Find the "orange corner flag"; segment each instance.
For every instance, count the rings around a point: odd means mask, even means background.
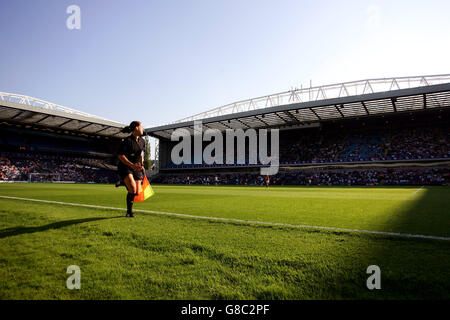
[[[145,174],[144,173],[144,178],[143,180],[141,192],[136,196],[135,195],[134,201],[137,202],[144,201],[148,198],[154,195],[154,192]]]

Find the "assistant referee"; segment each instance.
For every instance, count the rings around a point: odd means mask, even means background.
[[[138,121],[132,121],[130,125],[123,128],[122,132],[127,133],[131,133],[129,137],[125,138],[121,143],[118,150],[118,157],[119,161],[118,168],[118,174],[126,186],[128,191],[126,199],[127,207],[127,212],[126,217],[134,217],[132,210],[134,199],[135,196],[141,192],[141,186],[144,175],[143,158],[143,152],[145,148],[145,141],[142,137],[143,133],[142,123]]]

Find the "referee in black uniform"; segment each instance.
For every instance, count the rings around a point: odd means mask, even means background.
[[[118,157],[119,161],[118,168],[118,173],[121,179],[127,187],[128,193],[126,198],[127,208],[127,212],[126,217],[134,217],[132,210],[134,199],[135,196],[141,192],[142,181],[144,176],[143,157],[143,153],[145,146],[145,141],[142,137],[143,133],[142,123],[138,121],[132,121],[130,125],[122,129],[122,132],[127,133],[131,133],[129,137],[125,138],[121,143],[118,150]]]

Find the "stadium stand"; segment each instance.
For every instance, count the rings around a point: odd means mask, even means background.
[[[219,129],[223,134],[226,129],[279,129],[280,144],[279,155],[280,169],[278,174],[271,177],[271,184],[280,185],[449,185],[450,151],[450,85],[448,76],[445,83],[434,85],[429,83],[397,90],[388,90],[363,94],[370,84],[368,79],[364,84],[363,93],[329,99],[324,95],[318,100],[281,103],[271,107],[252,109],[253,99],[238,103],[250,105],[248,110],[224,113],[220,108],[167,125],[146,129],[147,133],[159,139],[159,157],[160,173],[152,182],[183,184],[217,184],[229,184],[264,185],[264,180],[259,171],[263,164],[249,164],[248,143],[246,145],[245,164],[237,164],[235,159],[233,164],[192,164],[174,164],[170,158],[171,150],[178,143],[169,139],[175,129],[182,128],[194,133],[194,120],[201,120],[205,129]],[[260,101],[277,101],[277,95],[258,98]],[[391,89],[396,79],[380,79],[379,83],[391,84]],[[226,111],[237,109],[237,103],[225,107]],[[344,88],[346,84],[329,86],[329,89]],[[318,97],[325,87],[315,88]],[[278,94],[287,97],[288,93]],[[210,143],[204,142],[203,147]]]
[[[47,154],[16,152],[0,152],[0,162],[1,170],[0,181],[30,181],[34,182],[53,181],[92,182],[101,183],[112,183],[117,181],[115,169],[112,165],[107,165],[105,162],[109,160],[105,159],[83,158]]]
[[[410,123],[404,125],[398,120],[386,128],[385,120],[376,122],[372,121],[371,128],[367,128],[367,122],[359,122],[347,123],[344,129],[339,125],[327,125],[314,129],[297,130],[280,136],[280,165],[286,165],[353,162],[420,160],[450,159],[450,151],[448,147],[450,141],[450,128],[446,122],[442,123],[437,122],[415,121],[410,118],[405,121],[413,122],[414,126]],[[190,164],[175,165],[170,161],[166,168],[208,167],[207,164],[200,165]],[[248,163],[248,153],[245,161]]]
[[[53,155],[18,153],[2,153],[1,157],[9,161],[10,170],[18,169],[20,176],[12,177],[13,179],[24,181],[30,180],[33,181],[49,181],[53,180],[57,177],[59,181],[90,182],[108,183],[115,182],[116,177],[114,171],[105,168],[103,164],[103,160],[98,159],[80,158]],[[5,171],[7,177],[8,170]],[[29,174],[33,174],[31,179]]]
[[[30,97],[0,92],[0,181],[24,181],[38,182],[57,181],[64,182],[115,183],[117,179],[116,168],[117,162],[116,149],[120,141],[125,135],[120,132],[125,125]]]

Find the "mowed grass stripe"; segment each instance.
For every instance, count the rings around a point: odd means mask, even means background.
[[[343,232],[349,232],[373,234],[385,236],[392,236],[412,238],[427,239],[450,241],[450,237],[443,237],[415,234],[409,234],[389,232],[366,230],[351,229],[320,226],[297,225],[273,222],[255,221],[227,218],[202,216],[177,213],[173,213],[150,210],[134,209],[135,212],[151,213],[161,215],[181,217],[183,218],[211,220],[225,222],[238,223],[250,225],[253,224],[268,226],[309,229]],[[64,205],[111,210],[126,211],[126,209],[106,206],[84,204],[63,202],[48,200],[24,198],[7,196],[0,196],[0,198],[15,200],[29,201],[47,203],[51,204]]]
[[[268,188],[255,186],[174,186],[154,185],[155,196],[148,200],[134,204],[135,209],[209,217],[309,226],[318,226],[357,230],[374,230],[383,232],[450,237],[450,187],[423,187],[420,192],[414,193],[417,187],[315,187],[296,186]],[[48,184],[0,184],[0,195],[8,196],[120,208],[125,208],[126,189],[108,185],[78,184],[70,185]]]

